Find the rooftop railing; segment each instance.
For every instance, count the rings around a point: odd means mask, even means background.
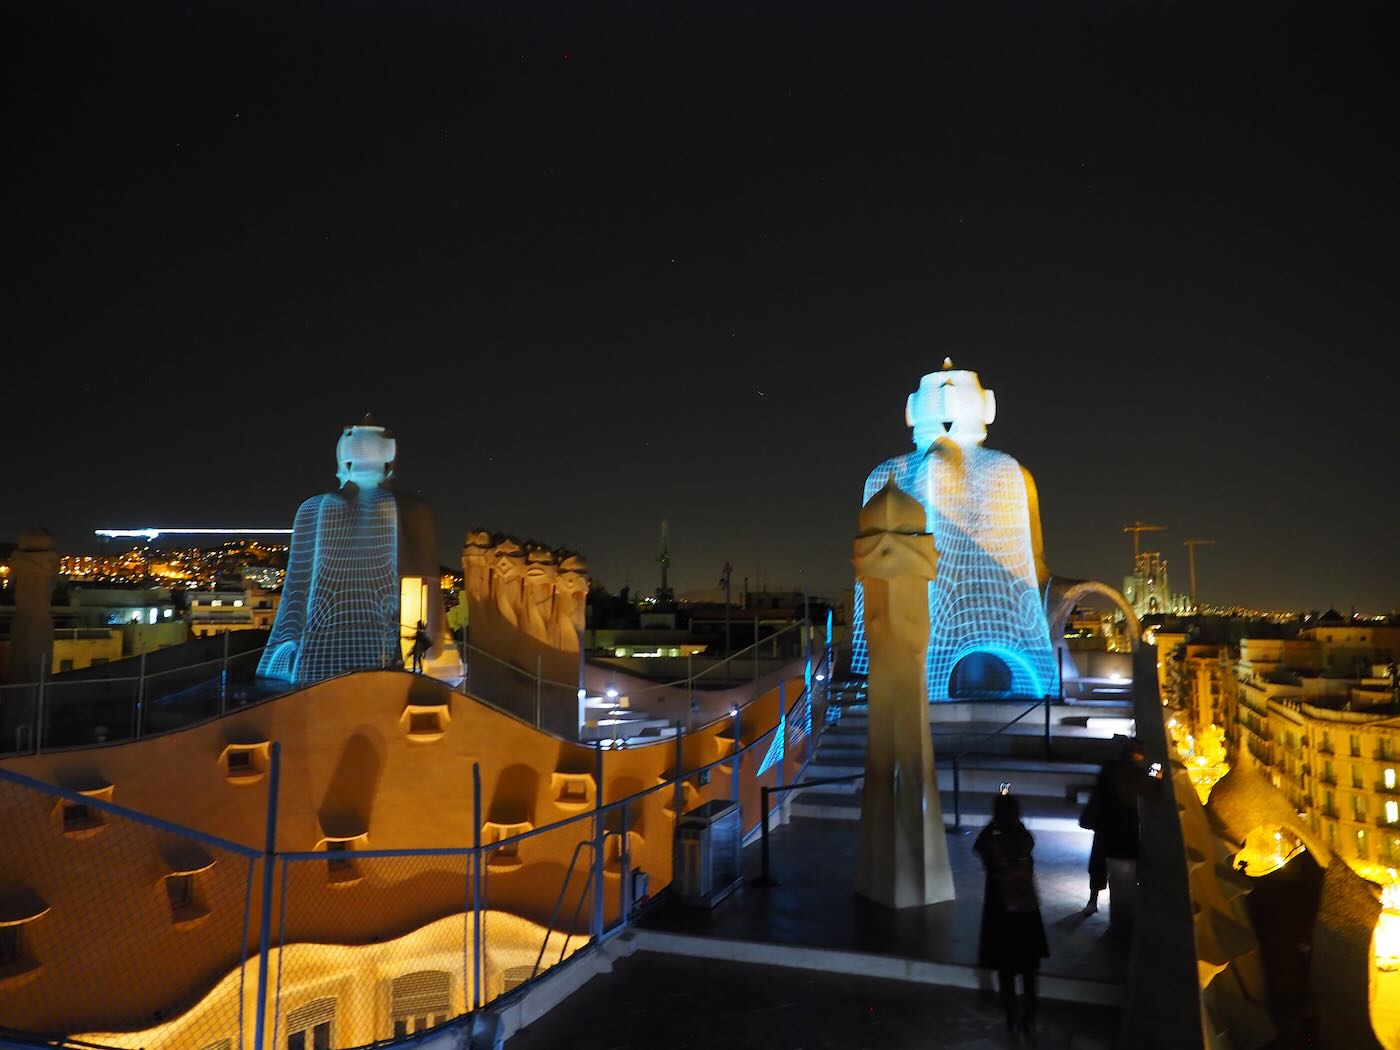
[[[790,703],[781,685],[775,722],[749,728],[743,707],[697,731],[732,728],[733,750],[713,761],[686,762],[686,725],[675,726],[674,761],[659,783],[608,802],[608,768],[627,759],[602,743],[594,749],[595,799],[585,812],[488,841],[480,765],[471,766],[471,845],[460,845],[461,829],[442,828],[442,841],[413,849],[278,849],[279,816],[283,816],[281,744],[271,742],[261,843],[238,842],[0,768],[0,818],[12,850],[24,843],[23,894],[5,982],[0,982],[0,1013],[29,1045],[40,1038],[26,1033],[62,1030],[115,1047],[192,1050],[225,1043],[259,1050],[301,1043],[337,1049],[395,1040],[437,1026],[469,1023],[473,1014],[630,928],[641,907],[675,877],[676,828],[692,792],[739,805],[743,830],[752,834],[766,820],[762,789],[798,779],[810,762],[825,718],[834,654],[829,645],[812,655],[815,671]],[[634,854],[634,828],[646,828],[647,857]]]

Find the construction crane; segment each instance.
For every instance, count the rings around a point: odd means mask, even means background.
[[[1197,607],[1197,593],[1195,548],[1200,545],[1212,545],[1216,542],[1212,539],[1190,538],[1183,542],[1188,551],[1189,577],[1189,593],[1193,610]]]
[[[1140,536],[1141,532],[1165,531],[1167,526],[1147,524],[1139,520],[1123,528],[1123,532],[1132,534],[1134,551],[1133,558],[1133,572],[1137,572],[1137,567],[1140,554]]]

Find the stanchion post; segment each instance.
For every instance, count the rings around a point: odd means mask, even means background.
[[[674,777],[673,794],[673,804],[677,823],[682,815],[684,797],[682,772],[683,754],[683,741],[684,729],[682,723],[678,720],[676,726],[675,743],[675,759],[673,773]]]
[[[269,789],[267,810],[261,911],[260,919],[257,1012],[255,1027],[254,1050],[265,1050],[266,1014],[268,1007],[268,995],[269,961],[278,804],[280,777],[280,743],[273,741],[270,752]],[[284,913],[287,903],[283,900]]]
[[[44,735],[44,725],[46,720],[45,699],[46,681],[49,669],[48,661],[51,657],[46,653],[39,667],[39,677],[36,695],[34,737],[36,754],[41,753]]]
[[[625,928],[630,921],[631,885],[628,810],[628,803],[623,801],[620,811],[620,849],[619,866],[620,872],[619,925]]]
[[[482,986],[482,964],[483,956],[481,910],[483,857],[481,846],[482,813],[481,800],[481,772],[479,763],[473,763],[472,769],[473,789],[473,927],[473,1010],[479,1010],[483,1003]]]
[[[226,713],[229,687],[230,641],[231,631],[225,630],[222,634],[222,659],[220,697],[220,715]]]
[[[959,755],[955,752],[953,756],[953,795],[954,817],[954,829],[960,831],[961,827],[960,804],[960,776]]]
[[[602,742],[598,741],[595,746],[595,820],[593,852],[594,876],[594,898],[592,904],[592,931],[595,943],[601,942],[604,922],[604,864],[605,816],[603,808],[604,784],[604,754]]]
[[[143,712],[146,687],[146,652],[143,646],[140,656],[139,663],[137,693],[135,738],[140,739],[142,734]]]
[[[753,881],[756,886],[772,886],[776,884],[770,874],[770,831],[769,827],[770,811],[770,798],[774,790],[767,786],[762,786],[760,790],[761,800],[761,873],[759,878]]]
[[[732,782],[732,798],[735,803],[740,803],[740,782],[742,757],[741,716],[740,708],[736,705],[733,711],[732,719],[733,723],[734,751]]]

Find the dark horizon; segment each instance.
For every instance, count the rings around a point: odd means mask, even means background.
[[[1016,456],[1037,478],[1051,570],[1120,585],[1130,563],[1129,521],[1159,522],[1175,590],[1186,590],[1185,538],[1215,538],[1197,553],[1202,600],[1273,609],[1394,610],[1400,603],[1391,393],[1397,386],[1395,147],[1390,7],[1359,3],[1326,15],[1298,4],[1132,9],[1095,5],[801,6],[757,14],[726,6],[488,9],[434,3],[393,7],[146,4],[138,11],[51,4],[6,13],[10,198],[18,202],[4,375],[18,483],[0,507],[0,539],[41,523],[72,553],[95,549],[94,528],[152,525],[288,526],[300,500],[332,487],[336,433],[371,410],[398,433],[401,484],[433,505],[447,564],[473,525],[580,549],[609,588],[653,589],[659,522],[669,520],[675,589],[712,588],[726,559],[736,577],[830,594],[846,586],[862,483],[875,464],[911,448],[903,400],[946,357],[979,373],[999,402],[987,444]]]

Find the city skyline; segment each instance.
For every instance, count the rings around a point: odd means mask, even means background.
[[[738,578],[829,591],[850,585],[851,507],[869,465],[910,449],[903,399],[946,356],[981,373],[1001,406],[987,444],[1019,458],[1040,481],[1047,556],[1057,572],[1118,583],[1130,567],[1127,521],[1168,524],[1160,547],[1181,590],[1187,537],[1215,538],[1197,557],[1202,600],[1267,608],[1390,610],[1400,604],[1400,554],[1391,538],[1400,500],[1383,480],[1394,453],[1380,421],[1396,381],[1394,284],[1396,216],[1384,180],[1393,160],[1380,7],[1322,26],[1280,10],[1214,12],[1205,38],[1189,10],[1172,15],[886,10],[852,29],[837,7],[780,15],[549,17],[452,10],[399,26],[342,16],[291,15],[274,41],[238,9],[170,10],[144,21],[95,11],[76,26],[36,11],[18,18],[16,196],[25,201],[14,249],[28,263],[11,313],[10,424],[41,439],[20,457],[0,536],[42,523],[76,553],[97,527],[158,522],[287,526],[302,495],[330,482],[325,440],[371,409],[400,435],[402,485],[438,508],[445,562],[474,525],[582,550],[602,583],[650,591],[660,522],[669,521],[676,588],[711,588],[727,560]]]

